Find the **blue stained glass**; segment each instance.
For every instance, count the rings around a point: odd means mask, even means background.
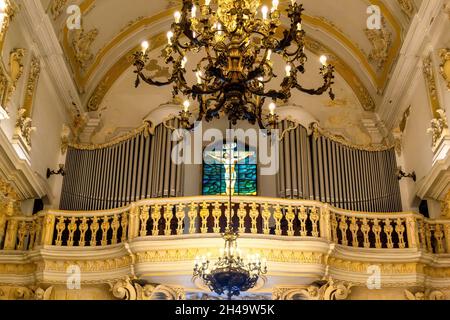
[[[230,175],[225,173],[231,170],[233,182],[231,186],[235,185],[233,195],[257,195],[257,175],[256,152],[241,144],[236,144],[223,146],[222,144],[216,149],[212,149],[212,151],[205,151],[205,160],[203,166],[203,176],[202,187],[204,195],[227,195],[227,185],[230,185]],[[234,160],[230,167],[230,152]],[[228,166],[226,171],[227,164]]]

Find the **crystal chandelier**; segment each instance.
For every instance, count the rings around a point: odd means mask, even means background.
[[[255,286],[260,276],[267,273],[266,261],[260,259],[259,255],[250,256],[244,260],[241,252],[237,245],[238,232],[233,231],[232,227],[228,227],[222,237],[225,241],[225,247],[221,250],[220,257],[213,265],[206,256],[196,258],[194,270],[194,277],[200,278],[211,290],[219,295],[226,293],[230,301],[233,296],[239,296],[241,292],[247,291]]]
[[[310,95],[321,95],[329,90],[330,98],[335,99],[331,88],[334,77],[334,67],[327,63],[326,55],[320,58],[322,65],[320,73],[324,81],[322,86],[316,89],[305,88],[299,82],[300,75],[304,73],[307,59],[305,52],[305,32],[302,26],[303,5],[291,0],[285,11],[290,23],[288,28],[282,27],[282,16],[279,7],[279,0],[273,0],[271,9],[256,0],[183,0],[182,10],[174,13],[175,20],[167,34],[168,43],[163,52],[166,64],[171,66],[172,72],[167,80],[159,81],[143,73],[149,61],[148,49],[150,44],[145,40],[142,44],[142,50],[133,54],[137,77],[135,84],[137,88],[142,81],[152,86],[164,86],[173,84],[173,96],[184,95],[185,101],[179,115],[181,125],[185,128],[192,129],[194,124],[190,122],[193,115],[189,109],[192,101],[196,101],[198,108],[197,121],[205,120],[210,121],[225,114],[234,125],[240,120],[246,120],[253,124],[257,123],[262,129],[275,127],[278,117],[275,113],[277,100],[287,102],[294,88]],[[277,54],[285,62],[285,74],[279,84],[274,83],[275,78],[273,58]],[[197,64],[191,67],[193,83],[188,83],[188,54],[200,59]]]

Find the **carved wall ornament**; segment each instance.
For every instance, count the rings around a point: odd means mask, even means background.
[[[13,2],[9,0],[5,0],[6,6],[5,14],[3,18],[3,22],[1,26],[0,27],[0,52],[3,47],[4,41],[4,40],[10,24],[13,19],[19,8]]]
[[[286,287],[276,288],[274,290],[272,297],[273,300],[346,300],[350,295],[353,284],[349,283],[335,281],[331,277],[326,280],[318,281],[307,287],[293,288]]]
[[[53,19],[56,20],[61,14],[62,13],[67,2],[67,0],[54,0],[50,3],[49,10],[49,11]]]
[[[432,135],[432,144],[434,148],[437,145],[441,138],[443,136],[447,133],[448,125],[447,117],[445,111],[441,109],[438,109],[437,112],[439,116],[438,117],[431,120],[431,128],[428,129],[427,132]]]
[[[117,299],[124,300],[185,300],[185,294],[183,288],[179,287],[172,287],[163,285],[149,284],[141,284],[142,282],[138,280],[134,279],[133,280],[128,277],[120,280],[114,283],[112,282],[109,283],[112,293]]]
[[[397,1],[401,8],[404,13],[410,18],[412,18],[412,17],[416,11],[415,5],[414,4],[412,0],[397,0]]]
[[[10,80],[8,84],[8,87],[6,91],[6,95],[4,101],[4,105],[8,104],[12,97],[12,96],[16,89],[18,81],[22,75],[24,67],[23,63],[23,59],[25,55],[26,50],[22,48],[14,48],[10,53],[9,62],[10,76]]]
[[[424,291],[418,291],[414,293],[408,290],[405,290],[405,295],[407,300],[414,300],[412,301],[419,300],[444,300],[446,299],[445,294],[438,290],[428,289]]]
[[[372,46],[372,50],[368,56],[369,61],[375,64],[378,71],[382,71],[389,57],[389,52],[392,42],[392,33],[387,29],[386,22],[383,18],[382,23],[382,28],[378,30],[379,29],[365,29],[365,33]]]
[[[450,191],[449,191],[444,199],[441,204],[441,217],[448,219],[450,219]]]
[[[431,52],[427,57],[424,58],[423,63],[423,71],[425,79],[427,86],[430,102],[431,108],[432,108],[433,116],[437,118],[439,117],[437,110],[441,109],[438,94],[432,58]]]
[[[446,48],[439,50],[439,56],[441,60],[440,69],[440,73],[447,83],[447,88],[450,92],[450,49]]]
[[[28,111],[24,108],[20,108],[22,109],[19,109],[17,118],[16,123],[16,129],[15,134],[18,136],[22,137],[29,149],[30,147],[31,149],[31,136],[32,132],[36,131],[36,127],[32,127],[32,120],[30,117],[26,116],[27,112]]]
[[[87,109],[90,111],[97,111],[104,97],[109,89],[108,82],[109,84],[109,78],[107,77],[101,81],[94,91],[94,92],[91,96],[87,104]]]
[[[71,31],[72,35],[72,39],[71,43],[74,51],[76,61],[78,65],[82,71],[86,70],[87,68],[92,62],[94,58],[94,55],[91,50],[93,42],[94,42],[99,34],[98,29],[93,29],[87,32],[82,28],[80,29],[76,29]]]

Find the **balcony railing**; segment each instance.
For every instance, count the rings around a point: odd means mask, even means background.
[[[155,237],[168,236],[177,237],[188,234],[218,234],[224,231],[229,219],[228,198],[221,196],[157,199],[144,200],[120,209],[92,212],[70,212],[50,210],[29,218],[20,217],[4,218],[0,222],[0,250],[28,251],[43,245],[62,247],[90,247],[109,246],[128,241],[138,237]],[[254,197],[233,197],[231,221],[241,234],[261,234],[271,237],[286,237],[302,239],[304,237],[323,239],[340,245],[358,248],[389,249],[401,249],[412,248],[435,254],[450,253],[450,220],[431,220],[414,213],[370,213],[352,212],[335,208],[321,202]]]

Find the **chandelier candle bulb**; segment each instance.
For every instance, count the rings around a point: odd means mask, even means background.
[[[178,11],[177,11],[174,13],[175,23],[179,24],[181,20],[181,13]]]
[[[269,62],[271,60],[272,50],[269,49],[267,52],[267,58],[266,58]]]
[[[212,0],[205,0],[205,6],[209,6],[211,1]]]
[[[327,57],[324,55],[323,54],[320,58],[320,62],[321,62],[323,66],[327,66]]]
[[[269,110],[271,115],[274,115],[275,113],[276,108],[276,104],[275,103],[271,103],[269,106]]]
[[[149,45],[148,41],[144,41],[141,43],[141,47],[144,54],[146,53],[149,47]]]
[[[276,11],[277,9],[278,11],[279,0],[273,0],[272,3],[272,12]]]
[[[302,24],[301,23],[297,23],[297,31],[302,31]]]
[[[189,111],[190,103],[188,100],[185,100],[183,104],[184,110],[184,112],[188,112]]]
[[[289,65],[286,65],[285,69],[286,73],[286,77],[291,77],[291,72],[292,68],[291,65],[287,64]]]
[[[197,81],[198,84],[202,84],[202,80],[201,76],[202,78],[202,73],[201,71],[197,71],[196,73]]]
[[[195,5],[193,5],[191,11],[191,16],[192,18],[196,18],[196,15],[197,9]]]
[[[263,20],[266,20],[268,15],[268,8],[267,6],[263,6],[261,9]]]
[[[167,34],[168,44],[170,45],[174,44],[172,42],[172,39],[174,35],[172,31],[169,31]]]
[[[181,62],[181,68],[184,69],[185,69],[185,67],[187,63],[188,60],[186,56],[184,56]]]

